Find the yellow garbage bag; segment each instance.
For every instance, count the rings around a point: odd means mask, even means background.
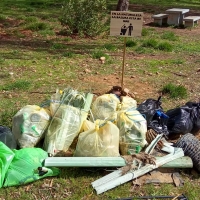
[[[136,109],[137,107],[137,101],[132,98],[128,96],[121,96],[121,106],[120,110],[126,110],[134,108]]]
[[[117,117],[117,113],[116,112],[120,103],[120,101],[118,97],[114,94],[105,94],[98,97],[97,98],[93,103],[92,108],[92,112],[94,119],[95,120],[99,119],[102,120],[106,120],[115,121]]]
[[[15,115],[12,120],[12,132],[19,145],[21,148],[34,147],[40,140],[44,135],[44,133],[50,121],[50,112],[47,110],[36,105],[27,105],[18,111]]]
[[[95,121],[95,124],[87,120],[85,120],[83,125],[83,129],[86,130],[86,131],[79,134],[78,141],[74,155],[74,156],[79,157],[115,157],[120,156],[119,151],[119,130],[117,126],[111,122],[109,121],[101,123],[99,120]]]
[[[122,155],[128,155],[126,154],[136,153],[136,148],[139,148],[140,146],[140,149],[146,145],[147,144],[146,140],[147,124],[146,120],[137,110],[133,109],[129,110],[118,113],[117,125],[119,129],[120,133],[120,150]]]

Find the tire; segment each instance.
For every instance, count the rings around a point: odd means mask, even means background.
[[[188,133],[184,135],[176,142],[175,146],[178,147],[182,148],[186,156],[188,156],[192,159],[195,169],[196,167],[199,172],[200,170],[200,142],[195,136],[190,133]]]

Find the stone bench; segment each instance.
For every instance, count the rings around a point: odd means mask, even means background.
[[[182,20],[186,23],[185,24],[184,23],[185,27],[192,27],[196,24],[198,24],[198,20],[200,20],[200,16],[189,16],[187,17],[186,17]]]
[[[159,24],[161,27],[163,24],[167,24],[168,14],[155,14],[157,15],[153,15],[152,18],[154,19],[154,23]]]

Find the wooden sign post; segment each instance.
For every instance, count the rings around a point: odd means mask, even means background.
[[[123,60],[122,73],[121,86],[123,89],[123,83],[125,67],[126,46],[126,38],[128,37],[141,36],[143,20],[143,13],[141,12],[137,12],[119,11],[111,11],[111,15],[110,32],[110,36],[117,36],[124,37],[124,41]]]

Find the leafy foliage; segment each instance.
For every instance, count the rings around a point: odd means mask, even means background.
[[[62,17],[60,19],[61,24],[65,26],[66,26],[67,29],[69,34],[75,34],[87,36],[96,36],[103,32],[105,28],[106,6],[106,0],[94,0],[96,1],[90,0],[65,0],[65,4],[64,2]]]

